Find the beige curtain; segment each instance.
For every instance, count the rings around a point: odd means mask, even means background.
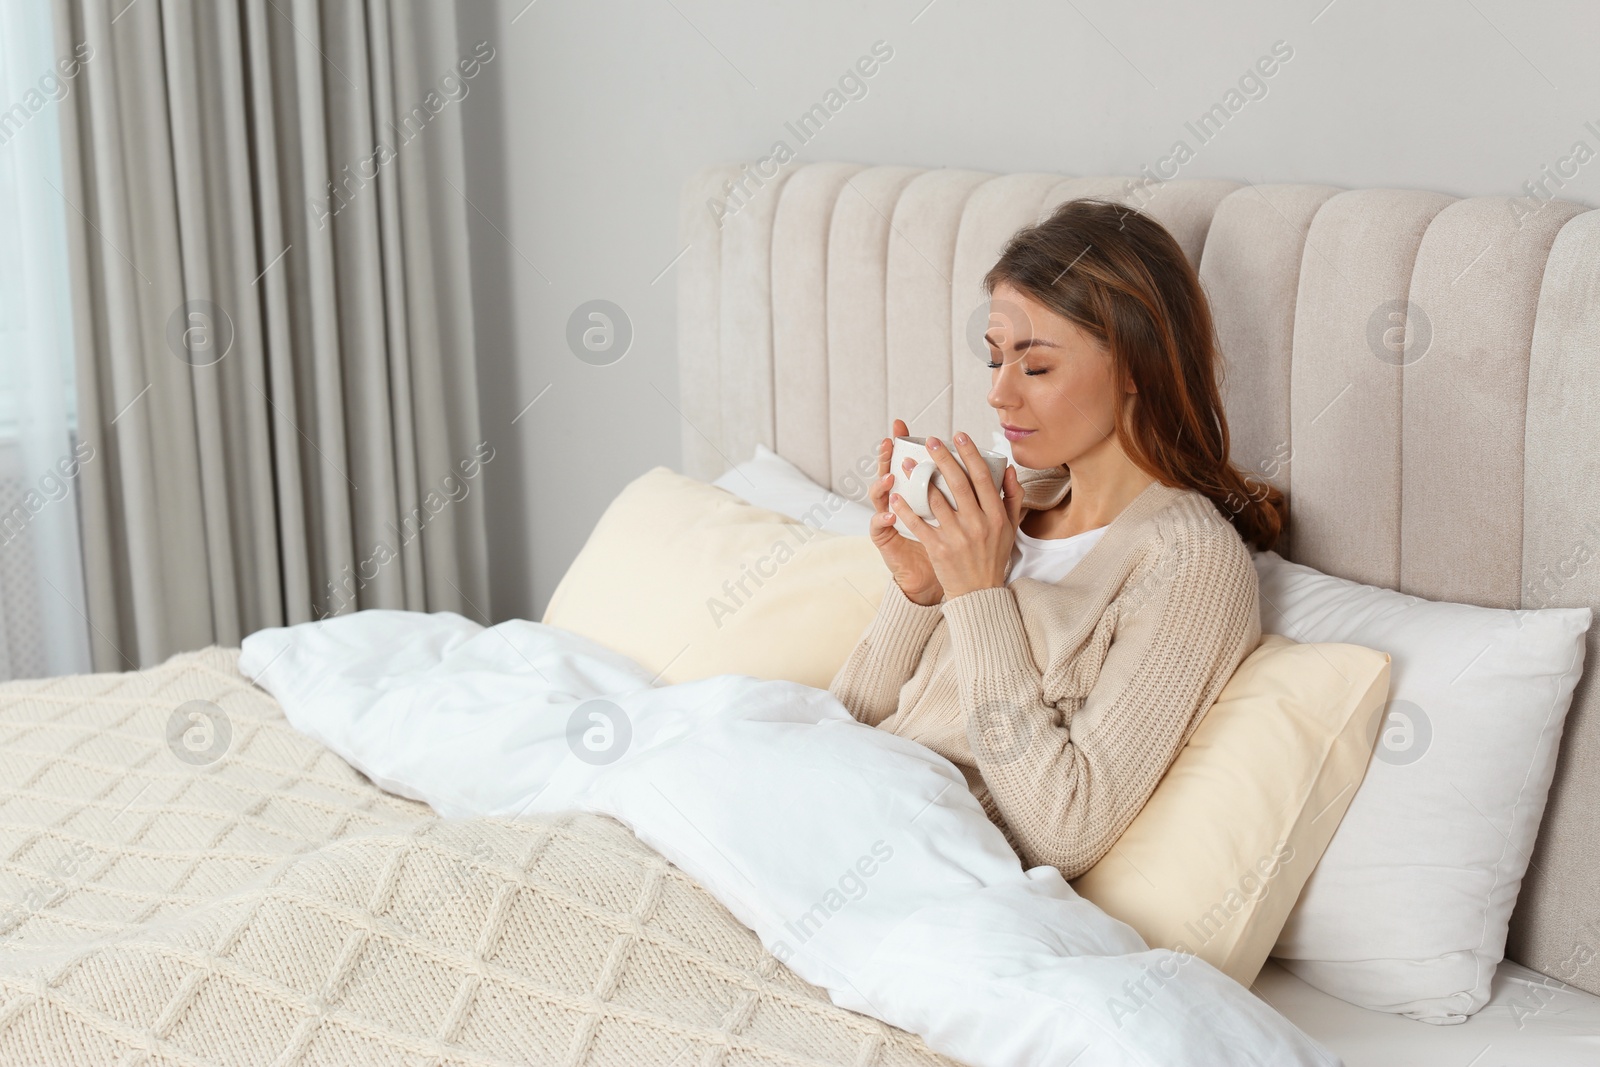
[[[81,481],[87,597],[96,670],[133,668],[212,643],[235,645],[251,631],[369,607],[456,611],[482,621],[488,606],[481,484],[494,447],[479,437],[459,112],[493,47],[457,42],[451,2],[362,3],[355,0],[56,0],[58,50],[92,49],[63,108],[63,171],[75,305],[80,431],[104,461],[85,465]]]

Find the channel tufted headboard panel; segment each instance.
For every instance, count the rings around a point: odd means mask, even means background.
[[[683,188],[678,332],[685,474],[712,480],[764,442],[820,482],[858,501],[875,469],[875,445],[898,415],[919,435],[967,429],[984,445],[997,420],[985,401],[991,376],[973,342],[987,324],[981,279],[1011,234],[1076,196],[1102,196],[1141,209],[1165,224],[1200,269],[1226,361],[1223,390],[1236,462],[1283,489],[1292,509],[1280,554],[1332,574],[1429,598],[1502,607],[1600,606],[1600,213],[1568,202],[1454,197],[1428,192],[1178,180],[1143,187],[1135,180],[824,163],[797,166],[729,197],[739,166],[708,167]],[[1591,669],[1580,682],[1566,727],[1556,777],[1511,928],[1508,957],[1600,994],[1600,703]],[[1585,662],[1597,661],[1595,628]]]

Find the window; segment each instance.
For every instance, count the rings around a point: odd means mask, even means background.
[[[68,236],[60,146],[63,109],[79,86],[62,72],[80,73],[81,64],[53,40],[50,0],[5,0],[0,5],[0,678],[32,677],[89,670],[88,633],[78,519],[76,415]]]

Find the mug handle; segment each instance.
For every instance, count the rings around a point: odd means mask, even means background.
[[[907,477],[905,485],[901,494],[916,514],[925,519],[933,518],[929,506],[929,491],[931,480],[938,472],[937,464],[931,460],[923,460],[916,465]]]

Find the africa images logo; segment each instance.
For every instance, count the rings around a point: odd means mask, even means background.
[[[179,705],[169,717],[166,730],[167,747],[178,760],[191,766],[203,768],[215,764],[227,754],[232,740],[231,720],[221,707],[209,700],[195,699]]]

